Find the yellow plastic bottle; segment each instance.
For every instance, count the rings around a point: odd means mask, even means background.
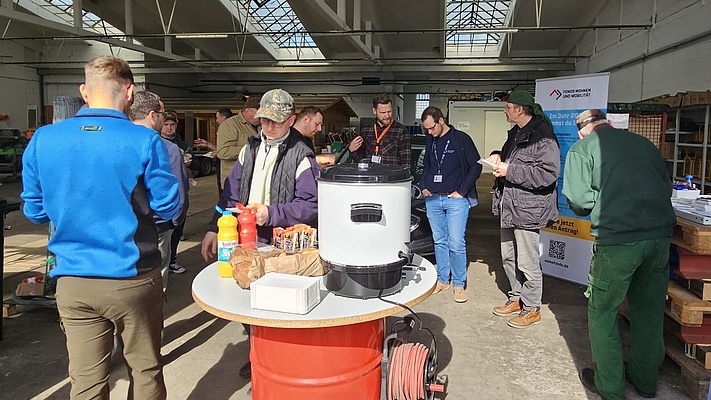
[[[229,211],[223,211],[223,215],[219,218],[217,223],[218,227],[218,266],[219,276],[225,278],[232,278],[232,267],[229,261],[230,255],[234,249],[234,248],[238,246],[238,219]]]

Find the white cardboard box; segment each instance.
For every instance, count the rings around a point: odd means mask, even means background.
[[[277,273],[268,273],[250,284],[251,307],[255,309],[284,312],[298,314],[306,314],[318,304],[321,300],[319,283],[322,277],[309,277]]]
[[[672,198],[677,198],[692,199],[692,200],[696,198],[700,195],[700,189],[682,190],[673,189],[672,196]]]

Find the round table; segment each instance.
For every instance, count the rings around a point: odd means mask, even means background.
[[[339,398],[380,400],[381,373],[380,362],[382,357],[385,322],[384,318],[405,310],[394,302],[412,307],[427,298],[433,290],[437,279],[436,269],[430,262],[415,254],[412,269],[404,271],[403,289],[398,293],[384,297],[387,302],[377,298],[359,299],[337,296],[329,292],[321,285],[321,303],[305,315],[259,310],[250,308],[250,292],[239,287],[233,279],[219,278],[217,262],[208,266],[195,277],[192,287],[193,298],[202,309],[218,317],[251,325],[252,399],[330,399]]]

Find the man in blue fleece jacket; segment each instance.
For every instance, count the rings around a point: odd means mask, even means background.
[[[454,286],[454,301],[463,304],[468,298],[465,292],[465,285],[467,281],[467,265],[465,233],[470,209],[478,204],[476,182],[481,175],[482,167],[478,162],[480,155],[471,137],[467,134],[446,123],[442,112],[439,108],[432,106],[424,110],[421,117],[422,126],[427,132],[423,172],[420,184],[425,201],[428,219],[432,228],[437,266],[438,281],[434,293],[438,293],[449,288],[451,280]]]
[[[163,301],[157,233],[153,216],[170,220],[177,215],[180,205],[177,180],[172,173],[165,145],[153,130],[132,124],[125,114],[133,99],[134,86],[132,73],[126,61],[110,56],[100,56],[85,64],[85,82],[79,89],[89,108],[80,110],[75,117],[38,129],[23,155],[23,186],[24,214],[34,223],[52,222],[57,229],[47,245],[56,256],[56,266],[50,276],[58,278],[56,300],[67,342],[72,399],[109,398],[109,378],[114,329],[120,337],[130,374],[129,399],[166,399],[160,351]]]

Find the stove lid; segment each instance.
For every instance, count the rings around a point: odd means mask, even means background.
[[[361,163],[341,164],[325,168],[321,172],[318,180],[323,181],[350,183],[386,183],[407,182],[413,179],[409,172],[409,168],[405,166],[389,165],[367,162],[359,162]]]

